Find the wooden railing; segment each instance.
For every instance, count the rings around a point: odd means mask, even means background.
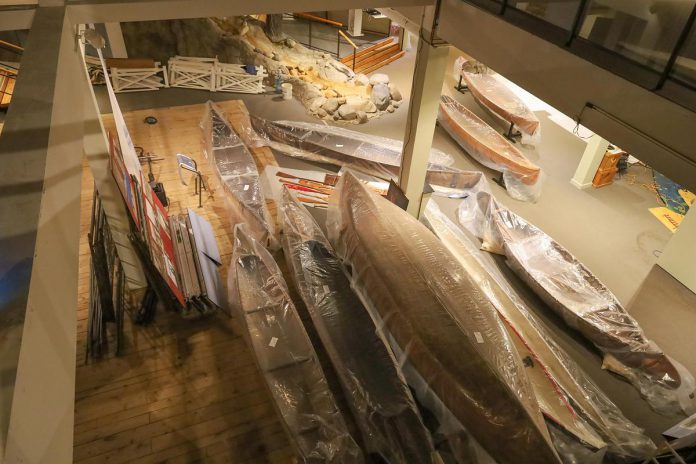
[[[308,43],[306,44],[309,48],[321,50],[335,55],[337,59],[340,59],[340,54],[341,38],[343,37],[349,45],[351,45],[353,49],[353,55],[355,56],[357,49],[357,47],[353,41],[348,38],[344,31],[345,28],[343,23],[331,20],[307,13],[293,13],[292,16],[298,18],[306,20],[308,24]],[[336,49],[335,53],[317,46],[312,46],[312,23],[315,22],[325,24],[336,28],[337,32]]]

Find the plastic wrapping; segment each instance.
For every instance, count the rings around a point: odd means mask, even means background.
[[[489,70],[484,70],[479,67],[470,65],[468,60],[462,61],[461,74],[462,80],[472,94],[482,106],[507,123],[511,123],[523,133],[530,137],[530,141],[536,140],[540,132],[540,122],[536,116],[519,97],[506,87],[504,83],[497,79],[495,73]]]
[[[515,147],[505,138],[461,104],[450,97],[442,95],[438,115],[438,122],[462,148],[481,164],[502,173],[506,188],[511,197],[519,200],[536,202],[541,192],[542,176],[541,169],[530,161]]]
[[[668,414],[683,412],[689,415],[696,410],[696,383],[693,376],[683,366],[664,354],[654,341],[649,340],[638,323],[624,308],[608,288],[568,251],[541,230],[502,206],[489,193],[479,192],[476,199],[469,198],[460,205],[458,213],[465,227],[471,227],[472,208],[479,208],[478,217],[484,222],[472,228],[484,241],[484,248],[505,254],[509,267],[539,295],[571,327],[577,330],[604,354],[603,367],[624,377],[634,385],[656,412]]]
[[[395,205],[371,192],[349,172],[341,178],[336,192],[330,199],[327,221],[329,237],[337,252],[351,266],[353,284],[380,315],[386,329],[398,344],[410,363],[441,401],[495,460],[502,464],[520,462],[520,456],[529,464],[559,462],[519,357],[493,307],[455,258],[427,228]]]
[[[601,462],[603,447],[608,444],[608,453],[618,460],[634,460],[647,457],[655,450],[655,446],[642,430],[626,419],[616,405],[592,382],[578,365],[555,343],[542,323],[537,319],[496,267],[478,248],[478,242],[456,225],[440,211],[433,200],[427,203],[422,221],[438,236],[475,280],[481,290],[494,305],[514,342],[521,357],[525,360],[525,370],[533,385],[536,397],[552,432],[552,426],[559,428],[564,434],[553,434],[555,446],[566,462]],[[565,440],[568,435],[572,436],[575,440]]]
[[[434,450],[430,436],[422,421],[408,387],[392,353],[377,330],[369,313],[351,289],[340,260],[335,254],[321,230],[307,210],[285,188],[281,205],[283,230],[282,241],[284,252],[302,298],[338,376],[368,451],[381,455],[385,461],[394,464],[433,463]]]
[[[309,338],[289,296],[287,287],[278,267],[270,254],[252,235],[245,224],[237,224],[234,233],[234,245],[228,279],[229,300],[235,303],[239,318],[245,327],[248,340],[291,442],[303,462],[320,463],[364,463],[362,452],[348,432],[342,416],[336,404]]]
[[[273,248],[277,247],[277,242],[274,237],[274,226],[267,209],[259,175],[254,159],[247,148],[231,126],[220,109],[213,103],[209,101],[206,105],[205,113],[200,125],[202,131],[203,151],[225,192],[225,198],[233,224],[242,223],[247,223],[255,238],[266,245]]]
[[[397,179],[401,163],[402,141],[361,133],[342,128],[327,125],[288,121],[268,121],[252,115],[251,120],[254,128],[263,138],[267,139],[269,147],[294,157],[346,167],[384,179]],[[451,156],[437,149],[430,149],[430,168],[440,168],[452,165],[454,161]]]

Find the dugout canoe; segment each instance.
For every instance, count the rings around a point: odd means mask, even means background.
[[[530,464],[559,462],[520,359],[493,307],[456,259],[428,229],[414,218],[387,200],[367,190],[355,176],[347,172],[340,181],[342,185],[331,198],[327,224],[330,239],[338,254],[351,266],[354,284],[367,306],[381,317],[382,322],[410,363],[446,407],[496,461],[502,464],[525,462]]]
[[[369,313],[353,290],[343,270],[341,261],[331,247],[323,233],[307,210],[285,188],[280,210],[283,227],[282,242],[284,253],[295,282],[323,345],[335,369],[368,451],[378,454],[387,462],[394,464],[432,464],[435,451],[428,431],[424,425],[408,386],[394,356],[376,327]]]
[[[438,115],[438,121],[460,146],[478,161],[487,166],[499,171],[509,171],[525,185],[533,185],[537,183],[541,173],[541,169],[525,157],[520,150],[515,147],[505,138],[464,106],[449,96],[442,95]]]
[[[461,77],[475,98],[481,105],[508,123],[512,123],[522,132],[530,136],[534,136],[540,128],[540,122],[536,116],[527,106],[524,102],[490,72],[475,73],[462,70]]]
[[[624,377],[640,391],[642,395],[657,412],[671,414],[682,412],[690,414],[696,410],[696,383],[692,375],[680,364],[665,354],[656,343],[648,338],[639,324],[626,310],[610,290],[582,263],[565,248],[539,228],[502,206],[488,192],[478,192],[477,202],[490,224],[488,228],[498,239],[505,255],[509,266],[546,304],[562,317],[566,324],[579,332],[603,353],[603,367]]]
[[[234,245],[228,280],[228,290],[238,312],[239,319],[246,328],[245,334],[289,438],[296,451],[303,462],[359,464],[364,462],[362,452],[349,433],[323,372],[316,354],[288,292],[287,286],[277,265],[270,254],[252,235],[245,224],[237,224],[234,231]]]
[[[278,244],[274,237],[274,230],[273,221],[267,208],[259,174],[253,156],[232,127],[219,107],[209,100],[206,105],[205,113],[200,125],[202,133],[203,151],[223,189],[232,224],[246,223],[256,239],[269,246],[274,247]]]
[[[436,203],[432,200],[427,203],[422,220],[447,247],[474,279],[495,307],[524,362],[525,371],[530,379],[539,405],[548,423],[554,424],[591,451],[597,451],[608,445],[608,453],[620,458],[639,459],[649,455],[655,448],[651,440],[636,426],[623,416],[618,408],[587,376],[583,371],[552,338],[545,327],[533,314],[502,275],[479,249],[478,243],[440,211]]]

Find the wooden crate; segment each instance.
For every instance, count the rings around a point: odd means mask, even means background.
[[[613,148],[607,150],[603,158],[592,182],[593,188],[599,188],[611,184],[618,170],[617,166],[620,159],[625,153],[625,152],[617,148]]]

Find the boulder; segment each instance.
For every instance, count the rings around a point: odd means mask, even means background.
[[[311,112],[316,113],[327,101],[326,97],[321,96],[313,99],[309,105],[309,108]]]
[[[357,113],[355,108],[351,105],[347,104],[342,104],[338,109],[337,113],[341,119],[348,120],[352,120],[357,117]]]
[[[339,97],[338,100],[339,104],[345,104],[347,100],[346,97]]]
[[[277,52],[273,52],[272,55],[272,59],[275,61],[280,61],[280,57],[278,53]]]
[[[290,48],[294,48],[296,45],[297,44],[295,40],[291,38],[286,38],[285,43],[286,46]]]
[[[363,111],[367,113],[373,113],[377,111],[377,108],[373,102],[369,99],[356,95],[351,95],[346,98],[346,104],[353,106],[357,111]]]
[[[330,98],[322,105],[322,109],[323,109],[328,113],[329,113],[333,114],[339,107],[340,106],[339,101],[337,98]]]
[[[392,100],[392,105],[396,108],[400,107],[401,101],[395,100],[393,102]]]
[[[356,114],[357,119],[359,123],[366,123],[368,120],[368,116],[366,112],[362,111],[357,111]]]
[[[374,86],[374,85],[379,84],[385,84],[385,85],[389,83],[389,76],[385,74],[381,73],[379,73],[372,75],[369,79],[369,83]]]
[[[378,109],[382,110],[386,109],[390,102],[390,94],[389,89],[387,85],[383,83],[378,83],[373,86],[372,90],[371,99],[372,101]]]
[[[402,100],[402,96],[400,92],[393,83],[388,83],[388,87],[390,94],[392,100],[396,101],[400,101]]]
[[[370,84],[370,81],[368,77],[364,74],[359,73],[361,74],[356,74],[355,78],[354,79],[354,84],[358,86],[366,86]]]
[[[318,71],[318,76],[323,79],[336,82],[345,82],[348,80],[348,76],[344,73],[340,71],[330,64],[326,63],[324,66],[320,67]]]
[[[319,108],[316,112],[315,114],[319,117],[322,118],[326,117],[328,115],[327,111],[322,108]]]
[[[389,105],[386,110],[387,112],[392,113],[396,110],[395,109],[393,105]]]
[[[324,95],[328,98],[334,98],[338,96],[338,94],[335,90],[328,88],[324,93]]]

